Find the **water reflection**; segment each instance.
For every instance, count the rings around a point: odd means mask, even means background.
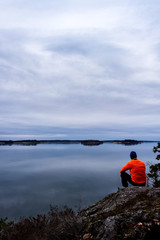
[[[154,143],[149,143],[133,146],[116,145],[116,144],[107,143],[99,146],[89,147],[75,144],[67,145],[49,145],[27,146],[0,146],[0,162],[1,166],[0,171],[0,217],[18,218],[20,216],[28,216],[46,212],[49,210],[49,205],[54,204],[60,206],[66,204],[72,207],[80,204],[84,207],[97,201],[104,197],[107,194],[116,191],[118,187],[121,187],[119,172],[121,168],[129,159],[129,154],[131,150],[135,150],[138,154],[138,158],[142,160],[146,163],[155,159],[154,154],[152,151]]]

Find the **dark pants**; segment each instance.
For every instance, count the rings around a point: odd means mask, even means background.
[[[128,181],[131,185],[136,186],[144,186],[147,184],[145,183],[136,183],[131,180],[131,176],[127,173],[125,172],[121,172],[121,178],[122,184],[124,187],[128,187]]]

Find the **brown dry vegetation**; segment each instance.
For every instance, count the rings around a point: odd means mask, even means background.
[[[37,217],[23,218],[18,221],[20,222],[14,223],[6,223],[6,220],[1,222],[3,222],[3,223],[1,227],[0,240],[48,240],[52,239],[57,240],[62,240],[81,239],[81,235],[84,227],[82,221],[78,218],[76,213],[71,209],[65,206],[64,208],[60,210],[56,207],[51,207],[51,208],[48,214],[44,215],[37,215]]]

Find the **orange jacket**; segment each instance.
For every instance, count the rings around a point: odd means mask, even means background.
[[[146,180],[145,163],[137,159],[131,159],[120,171],[120,173],[127,170],[130,170],[131,178],[133,182],[138,183],[145,183],[146,181]]]

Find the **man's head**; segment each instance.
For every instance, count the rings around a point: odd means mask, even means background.
[[[131,159],[136,159],[137,157],[137,155],[135,151],[131,151],[130,156]]]

